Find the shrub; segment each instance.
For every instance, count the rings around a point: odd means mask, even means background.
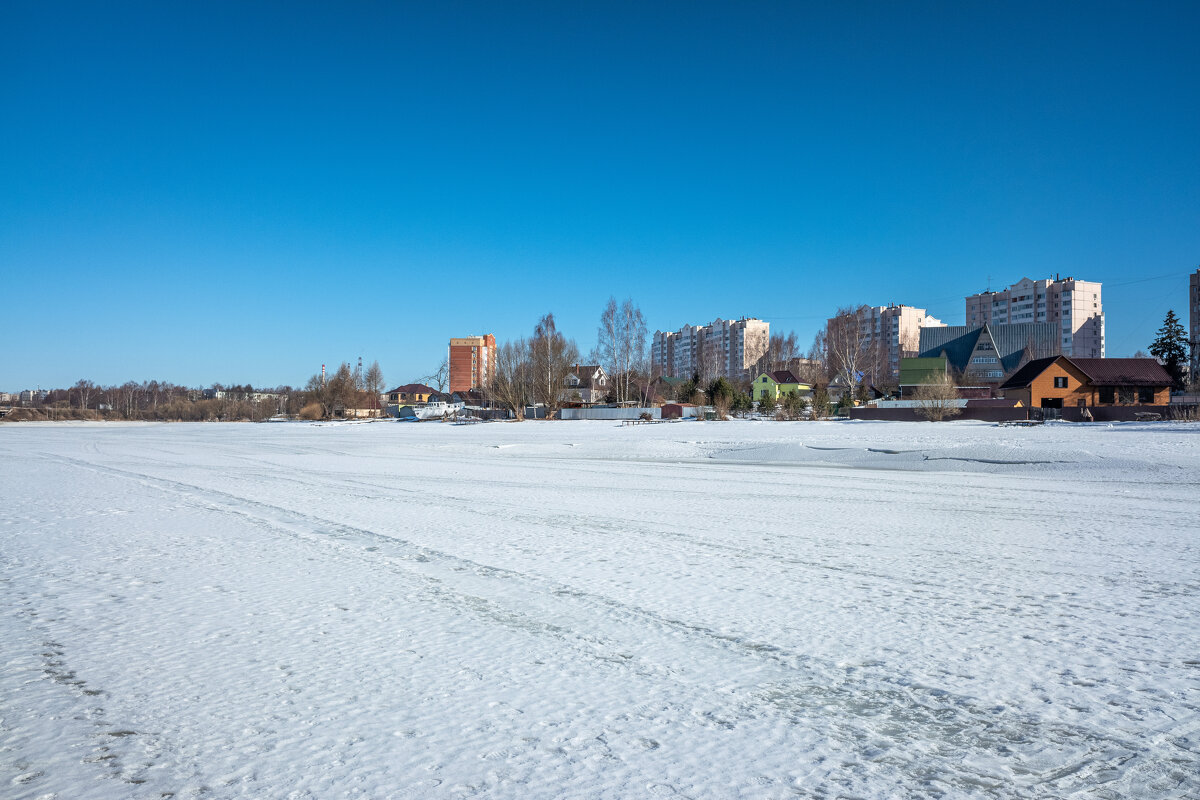
[[[940,376],[929,383],[918,386],[913,396],[917,404],[917,413],[929,421],[937,422],[949,417],[957,416],[962,413],[956,402],[960,396],[952,379],[948,376]]]
[[[320,403],[313,402],[305,405],[301,410],[299,414],[300,418],[306,420],[319,420],[323,418],[323,409]]]

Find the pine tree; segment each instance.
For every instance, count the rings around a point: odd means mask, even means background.
[[[1155,339],[1149,348],[1152,355],[1161,362],[1172,379],[1174,390],[1182,390],[1186,384],[1186,364],[1188,349],[1188,341],[1182,325],[1173,310],[1168,310],[1162,327],[1158,331]]]

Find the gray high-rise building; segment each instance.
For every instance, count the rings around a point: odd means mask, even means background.
[[[1101,295],[1102,283],[1070,278],[1035,280],[1025,278],[1002,291],[981,293],[966,297],[965,325],[971,329],[987,324],[1003,324],[1044,322],[1058,324],[1061,335],[1061,353],[1068,356],[1104,358],[1105,354],[1105,325]]]
[[[749,376],[750,369],[767,350],[769,341],[769,323],[755,318],[744,318],[737,320],[718,319],[705,326],[686,325],[677,331],[670,332],[656,331],[651,344],[651,368],[657,376],[691,378],[695,373],[705,380],[719,375],[738,380]]]

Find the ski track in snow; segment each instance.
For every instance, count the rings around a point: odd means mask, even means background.
[[[973,423],[691,423],[623,428],[600,422],[496,425],[0,425],[0,662],[0,796],[19,798],[300,797],[787,797],[1200,797],[1200,425],[1005,427]]]

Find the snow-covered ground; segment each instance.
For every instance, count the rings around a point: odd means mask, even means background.
[[[0,425],[0,796],[13,798],[668,797],[1200,797],[1200,424],[1053,425],[1022,430],[977,423],[685,423],[627,427],[611,423],[255,425]]]

